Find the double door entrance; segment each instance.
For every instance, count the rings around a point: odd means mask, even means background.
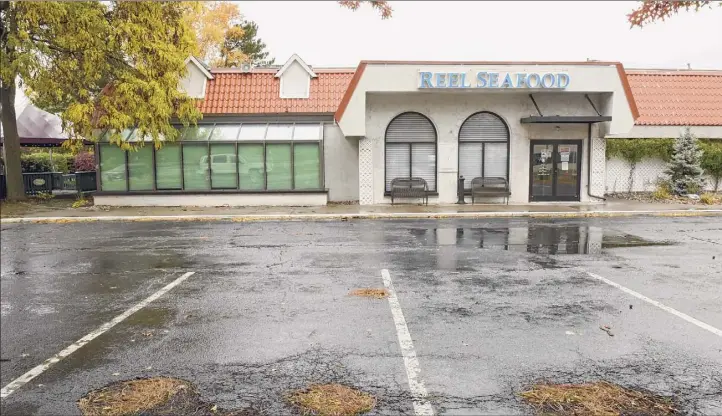
[[[530,140],[530,201],[580,201],[581,150],[582,140],[561,141],[543,140]]]

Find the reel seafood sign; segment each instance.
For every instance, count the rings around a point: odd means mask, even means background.
[[[569,86],[570,77],[567,73],[559,72],[538,73],[530,72],[499,72],[479,71],[475,73],[471,71],[467,72],[433,72],[419,71],[419,89],[460,88],[519,89],[564,89]]]

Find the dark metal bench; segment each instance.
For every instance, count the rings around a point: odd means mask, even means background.
[[[494,196],[501,196],[505,197],[507,206],[511,194],[508,182],[505,178],[497,177],[477,177],[471,180],[471,188],[472,204],[476,203],[474,198],[478,198]]]
[[[390,188],[391,201],[393,205],[395,198],[422,198],[427,206],[428,204],[428,197],[429,191],[427,182],[423,178],[413,177],[408,178],[395,178],[391,180]]]

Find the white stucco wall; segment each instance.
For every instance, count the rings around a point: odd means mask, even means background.
[[[179,90],[186,92],[191,98],[204,98],[205,96],[206,85],[207,79],[205,74],[190,60],[186,65],[187,71],[188,71],[185,77],[180,80]]]
[[[366,128],[365,111],[369,107],[367,100],[373,93],[407,93],[414,92],[420,94],[417,99],[422,101],[435,96],[448,94],[455,95],[459,93],[470,96],[482,96],[501,97],[518,92],[525,95],[544,91],[527,89],[517,90],[491,89],[419,89],[419,71],[442,72],[466,72],[473,73],[477,71],[516,72],[561,72],[569,74],[571,80],[569,85],[562,94],[575,93],[599,94],[601,101],[596,108],[605,110],[604,115],[612,116],[613,121],[604,128],[610,134],[624,134],[632,128],[634,120],[630,106],[624,91],[624,87],[616,66],[607,64],[593,65],[544,65],[540,64],[530,65],[452,65],[378,64],[370,63],[366,67],[357,85],[339,122],[342,129],[347,136],[363,137],[368,135]],[[526,115],[538,115],[533,107],[526,107]],[[546,112],[542,109],[543,115],[554,115],[554,112]],[[590,108],[584,115],[594,114]]]
[[[310,76],[300,63],[293,61],[280,77],[280,98],[308,98],[310,90]]]
[[[384,197],[385,149],[384,135],[387,125],[397,115],[411,110],[425,115],[433,122],[438,134],[437,161],[437,180],[438,198],[430,198],[430,203],[450,204],[457,201],[458,153],[458,136],[461,125],[472,114],[481,111],[489,111],[495,113],[505,120],[510,130],[510,181],[511,192],[510,203],[527,203],[529,199],[529,179],[530,139],[566,139],[582,141],[581,157],[580,192],[581,203],[591,200],[587,195],[587,125],[532,125],[520,123],[520,118],[536,112],[528,95],[520,93],[495,94],[451,93],[430,94],[418,93],[379,94],[369,93],[365,101],[367,105],[365,125],[366,137],[359,141],[359,198],[361,204],[377,204],[390,203],[390,197]],[[589,115],[591,108],[581,94],[568,94],[560,96],[543,94],[542,100],[553,105],[560,115]],[[593,157],[596,175],[600,175],[594,194],[601,195],[603,191],[604,175],[604,146],[597,143]],[[597,133],[597,129],[593,128],[593,138]],[[583,99],[586,107],[579,103]]]
[[[352,138],[346,138],[336,124],[324,124],[324,169],[325,185],[328,190],[328,195],[329,201],[359,201],[359,172],[358,168],[359,158],[359,143],[358,139]]]
[[[160,194],[150,195],[94,195],[94,204],[100,206],[139,206],[150,207],[155,206],[176,207],[180,206],[211,207],[217,207],[228,206],[232,207],[253,206],[321,206],[327,204],[327,193],[279,193],[257,194],[230,194],[220,194],[164,195]]]

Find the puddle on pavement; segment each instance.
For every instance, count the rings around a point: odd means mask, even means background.
[[[653,246],[664,246],[674,244],[666,241],[654,241],[628,234],[586,225],[571,225],[536,224],[527,226],[515,226],[500,228],[450,228],[410,229],[410,233],[427,244],[443,246],[460,246],[511,251],[520,251],[538,254],[558,255],[563,254],[599,254],[606,249]]]

